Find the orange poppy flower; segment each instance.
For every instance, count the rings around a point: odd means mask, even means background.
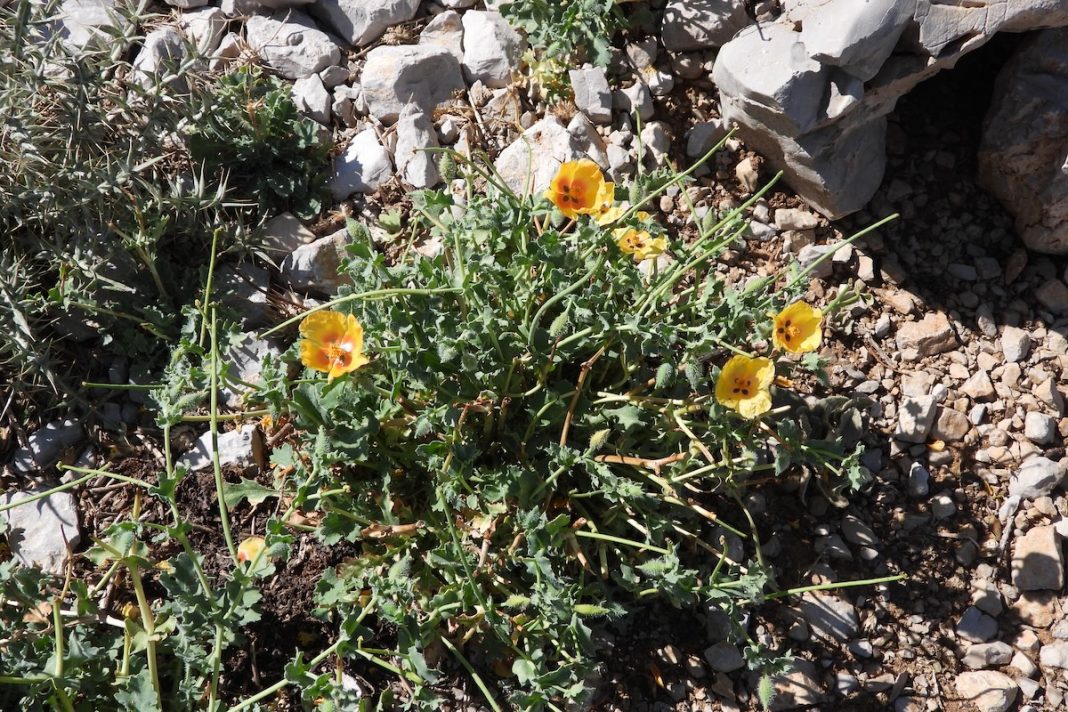
[[[252,536],[243,540],[239,545],[237,549],[237,558],[239,562],[251,562],[262,552],[265,547],[265,541],[263,537],[256,536]]]
[[[605,199],[605,183],[603,175],[597,164],[587,158],[579,160],[563,163],[544,195],[549,200],[568,218],[574,219],[580,214],[590,214],[599,213]]]
[[[301,362],[311,369],[327,373],[330,381],[337,377],[355,370],[370,362],[363,352],[363,330],[355,316],[327,310],[311,313],[301,321],[299,329],[302,340],[300,344]]]

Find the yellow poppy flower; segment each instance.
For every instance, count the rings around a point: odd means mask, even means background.
[[[777,347],[791,353],[801,353],[814,351],[820,347],[822,336],[822,312],[802,301],[798,301],[791,304],[774,317],[773,343]]]
[[[635,261],[639,262],[656,257],[666,251],[667,245],[666,239],[662,236],[654,237],[647,231],[626,227],[613,229],[613,235],[619,248],[623,253],[632,255]]]
[[[580,214],[593,214],[599,212],[604,198],[605,184],[603,175],[597,164],[587,158],[579,160],[563,163],[544,194],[546,198],[555,204],[566,217],[573,219]]]
[[[363,352],[363,328],[354,316],[328,310],[311,313],[301,321],[299,329],[302,340],[300,344],[301,361],[306,366],[314,370],[328,373],[328,380],[353,371],[370,362]]]
[[[614,208],[615,198],[615,187],[613,182],[604,182],[601,187],[597,197],[597,204],[595,209],[592,214],[597,216],[598,225],[600,223],[600,217]]]
[[[265,541],[263,537],[253,536],[245,539],[240,543],[237,549],[237,558],[239,562],[252,562],[262,552],[265,547]]]
[[[760,357],[756,358],[735,354],[725,365],[716,383],[716,398],[719,403],[736,411],[745,418],[754,418],[770,410],[772,403],[769,388],[774,378],[774,363],[769,359]]]

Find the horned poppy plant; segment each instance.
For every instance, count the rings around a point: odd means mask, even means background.
[[[355,316],[329,310],[311,313],[300,322],[299,332],[302,338],[300,345],[301,362],[311,369],[327,373],[330,381],[337,377],[355,370],[370,362],[363,352],[363,330]]]
[[[623,253],[632,255],[635,261],[639,262],[656,257],[666,251],[667,247],[666,239],[662,236],[654,237],[647,231],[626,227],[613,230],[613,235],[619,248]]]
[[[760,357],[754,358],[742,355],[735,355],[725,365],[717,381],[715,395],[719,403],[736,411],[745,418],[754,418],[770,410],[772,403],[769,388],[774,378],[774,363],[769,359]]]
[[[601,211],[606,192],[603,174],[597,164],[587,158],[562,164],[544,195],[567,217],[573,219],[580,214],[595,214]]]
[[[791,304],[774,317],[774,327],[772,337],[775,346],[791,353],[802,353],[814,351],[820,347],[822,336],[822,312],[801,300]]]

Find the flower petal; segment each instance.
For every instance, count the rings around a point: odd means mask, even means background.
[[[754,418],[766,412],[771,409],[772,403],[771,397],[769,392],[765,390],[760,390],[752,396],[739,401],[737,408],[738,413],[743,417],[750,419]]]

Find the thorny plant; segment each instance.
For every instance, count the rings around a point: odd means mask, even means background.
[[[183,130],[205,104],[231,106],[235,81],[198,74],[199,53],[190,45],[184,59],[165,64],[158,76],[140,75],[126,60],[145,23],[154,20],[145,7],[116,4],[114,26],[95,27],[92,39],[72,37],[56,18],[63,16],[59,1],[18,0],[0,8],[0,165],[0,231],[6,241],[0,256],[0,378],[5,413],[21,410],[25,422],[41,386],[61,395],[60,401],[80,398],[70,378],[86,377],[72,344],[83,342],[148,363],[163,361],[181,326],[176,316],[197,291],[214,229],[226,225],[224,249],[247,251],[255,246],[251,230],[263,214],[247,202],[256,187],[246,183],[248,169],[240,160],[252,155],[285,158],[271,161],[271,196],[297,201],[314,208],[306,199],[319,185],[302,159],[318,156],[308,145],[308,120],[299,118],[287,92],[257,72],[241,74],[240,89],[262,103],[257,118],[267,129],[263,136],[251,136],[236,122],[225,135],[210,125],[186,138]],[[231,189],[225,172],[190,148],[194,146],[233,160],[237,181]]]

